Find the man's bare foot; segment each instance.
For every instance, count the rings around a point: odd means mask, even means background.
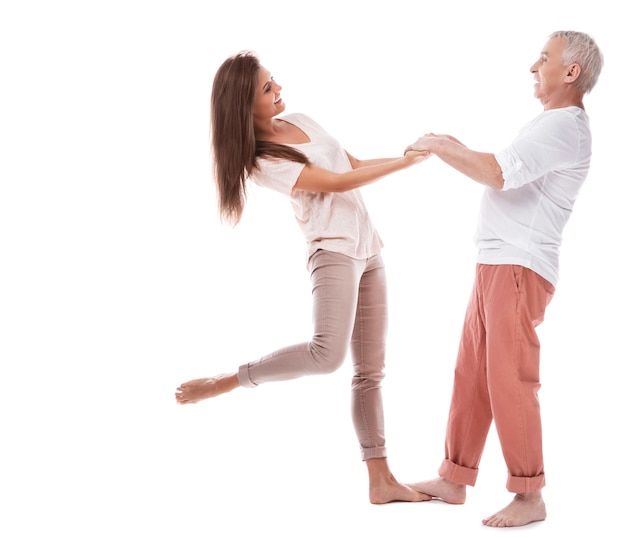
[[[544,520],[547,516],[545,504],[542,497],[541,492],[532,493],[516,494],[514,498],[510,504],[502,510],[482,521],[484,525],[494,527],[513,527],[522,526],[530,523]]]
[[[214,377],[197,379],[186,382],[179,386],[175,395],[178,404],[192,404],[205,399],[214,397],[230,391],[239,386],[239,384],[236,373],[227,375],[221,375]]]
[[[372,504],[384,504],[398,501],[407,502],[416,502],[427,501],[432,498],[428,495],[412,489],[408,486],[398,482],[389,469],[386,458],[373,458],[366,461],[370,480],[369,491],[369,499]]]
[[[441,477],[434,479],[407,485],[412,489],[427,495],[435,499],[439,499],[447,503],[454,504],[464,504],[466,499],[466,486],[458,484]]]

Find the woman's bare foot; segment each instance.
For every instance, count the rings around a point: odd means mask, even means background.
[[[187,404],[196,403],[201,400],[214,397],[230,391],[239,386],[239,384],[236,373],[235,374],[221,375],[214,377],[197,379],[186,382],[179,386],[175,395],[178,404]]]
[[[522,526],[530,523],[544,520],[547,516],[545,504],[540,491],[535,493],[530,493],[516,494],[514,498],[510,504],[502,510],[482,521],[484,525],[494,527],[513,527]]]
[[[369,499],[372,504],[382,504],[399,501],[408,502],[416,502],[427,501],[431,499],[429,495],[413,490],[409,486],[399,483],[392,474],[388,466],[386,458],[374,458],[366,460],[369,476]]]
[[[414,490],[451,504],[461,504],[465,503],[466,497],[466,486],[458,484],[441,477],[434,479],[407,485]]]

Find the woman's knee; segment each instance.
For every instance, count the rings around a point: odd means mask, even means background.
[[[381,384],[384,379],[385,375],[382,369],[371,368],[364,370],[356,367],[353,377],[353,384],[365,385],[369,385],[374,386]]]
[[[326,346],[312,341],[311,346],[311,353],[318,370],[320,374],[327,374],[332,373],[338,370],[344,362],[347,351],[347,346],[343,348],[332,346]]]

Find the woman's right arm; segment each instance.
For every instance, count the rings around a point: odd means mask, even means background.
[[[407,151],[404,156],[396,159],[378,159],[370,165],[365,165],[342,173],[338,173],[312,165],[305,165],[292,190],[299,190],[313,192],[345,192],[374,182],[391,173],[407,168],[428,158],[430,152],[424,151]]]

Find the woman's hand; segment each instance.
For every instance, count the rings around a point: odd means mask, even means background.
[[[407,149],[404,155],[405,158],[409,161],[411,165],[416,164],[425,160],[429,158],[432,154],[428,151],[420,151],[411,149]]]
[[[405,149],[405,153],[408,151],[423,151],[433,153],[437,153],[438,150],[443,142],[451,142],[462,147],[466,147],[460,141],[451,135],[428,133],[419,138]]]

